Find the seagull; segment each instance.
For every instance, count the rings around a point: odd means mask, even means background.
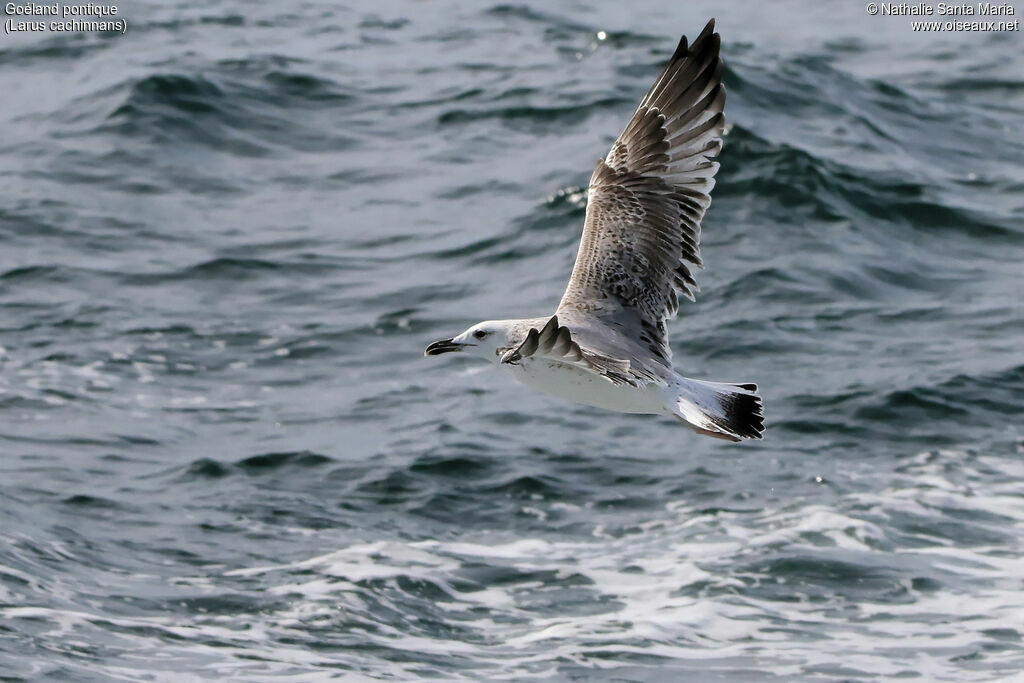
[[[591,175],[582,239],[569,283],[553,315],[536,318],[483,321],[454,337],[431,343],[424,352],[428,357],[458,351],[487,360],[512,373],[518,381],[538,391],[570,401],[622,413],[662,415],[678,419],[699,434],[730,441],[761,438],[764,429],[762,402],[754,383],[722,383],[686,378],[675,372],[665,323],[677,314],[679,293],[692,301],[698,288],[690,267],[703,267],[699,253],[700,223],[709,206],[724,127],[725,90],[721,81],[720,39],[712,18],[691,46],[683,35],[669,62],[640,103],[626,127]]]

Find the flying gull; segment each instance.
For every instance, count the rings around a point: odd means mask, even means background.
[[[429,344],[426,356],[459,351],[486,359],[509,371],[525,385],[560,398],[618,412],[672,416],[688,424],[696,433],[731,441],[761,437],[763,426],[762,404],[755,383],[728,384],[685,378],[674,372],[665,322],[677,314],[679,293],[692,300],[698,288],[690,266],[703,267],[699,254],[700,222],[709,205],[718,163],[712,160],[722,148],[725,91],[721,81],[720,38],[711,20],[691,46],[685,36],[605,158],[599,161],[589,183],[587,210],[581,242],[569,283],[553,316],[516,320],[495,320],[478,323],[455,337]]]

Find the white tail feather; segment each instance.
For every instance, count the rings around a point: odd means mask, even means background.
[[[669,411],[686,422],[698,433],[726,440],[738,441],[744,438],[759,439],[763,431],[763,412],[761,399],[754,384],[729,384],[678,377],[677,381],[670,385]]]

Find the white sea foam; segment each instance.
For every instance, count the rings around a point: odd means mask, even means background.
[[[465,534],[452,539],[355,543],[299,561],[180,577],[171,582],[195,595],[217,596],[227,584],[239,592],[258,591],[274,603],[240,621],[238,616],[171,611],[157,616],[124,616],[26,606],[0,608],[2,618],[48,624],[50,639],[82,639],[117,626],[116,638],[138,654],[189,657],[213,674],[257,680],[285,680],[297,671],[343,666],[377,676],[414,677],[433,661],[454,657],[467,664],[463,674],[454,666],[445,675],[473,681],[485,677],[545,678],[564,671],[650,665],[663,672],[698,665],[705,671],[769,673],[783,678],[919,675],[928,680],[993,680],[1024,667],[1019,640],[1024,620],[1024,551],[1019,533],[1006,544],[951,544],[944,538],[917,532],[917,547],[892,547],[891,530],[882,526],[905,514],[943,520],[936,510],[955,511],[991,533],[1022,529],[1021,483],[1006,479],[995,496],[979,496],[960,481],[978,470],[961,464],[955,481],[944,472],[942,464],[960,453],[912,465],[928,484],[849,494],[832,506],[795,502],[744,512],[699,513],[681,500],[639,524],[639,533],[572,539]],[[430,629],[428,613],[459,629],[462,635]],[[474,579],[480,568],[508,577],[499,581]],[[850,575],[819,575],[816,568],[835,566]],[[528,507],[550,513],[558,503],[531,502]],[[310,650],[309,637],[319,631],[327,641]],[[772,561],[795,562],[799,567],[773,569]],[[990,471],[1002,461],[973,462]],[[132,663],[120,663],[122,675]]]

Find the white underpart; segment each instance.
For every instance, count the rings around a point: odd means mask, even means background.
[[[527,358],[519,365],[505,365],[519,382],[538,391],[570,401],[617,412],[647,414],[670,414],[674,412],[665,405],[666,386],[654,383],[636,387],[626,384],[615,384],[593,372],[561,363],[540,359]]]

